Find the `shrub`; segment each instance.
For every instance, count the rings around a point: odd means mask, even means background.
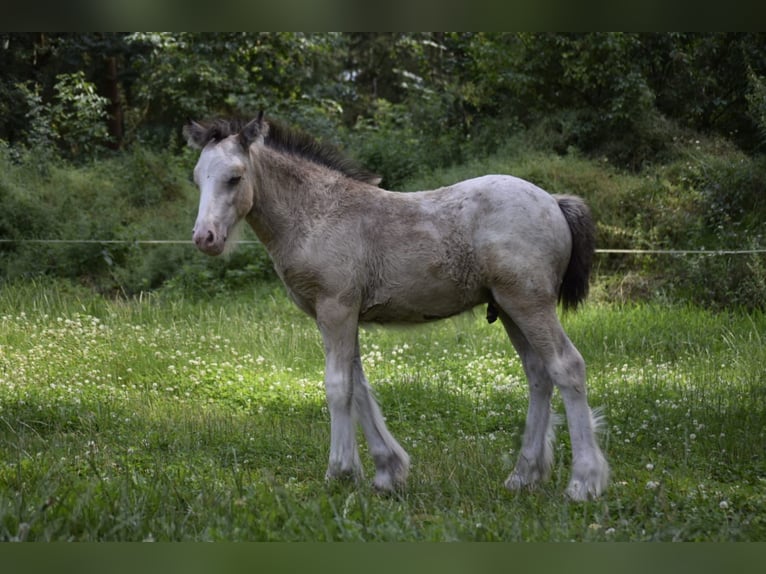
[[[219,294],[245,289],[250,289],[260,283],[272,281],[276,278],[271,261],[261,244],[240,245],[232,254],[223,257],[213,258],[197,253],[185,258],[182,263],[174,268],[172,276],[162,282],[161,291],[166,294],[181,294],[192,297],[208,297]]]
[[[95,84],[86,81],[84,72],[79,72],[57,75],[53,88],[55,96],[46,104],[40,94],[41,87],[30,82],[17,84],[16,88],[24,99],[27,110],[26,117],[29,123],[26,135],[26,144],[31,148],[37,148],[38,152],[46,151],[51,144],[55,143],[67,158],[92,158],[102,149],[109,136],[104,121],[107,115],[108,98],[98,95]]]
[[[76,166],[59,161],[44,164],[41,170],[34,153],[13,154],[8,147],[0,146],[0,237],[9,241],[0,243],[0,276],[7,280],[45,275],[75,279],[101,292],[119,292],[128,295],[159,287],[186,269],[201,268],[215,280],[238,285],[252,276],[268,276],[271,268],[266,255],[254,249],[246,249],[225,261],[215,261],[198,253],[191,244],[138,245],[137,240],[187,240],[196,211],[196,191],[188,180],[190,158],[137,148],[97,163]]]
[[[760,253],[750,254],[718,255],[688,255],[676,260],[672,267],[673,275],[667,278],[667,285],[676,298],[694,301],[702,305],[715,308],[726,308],[763,309],[766,304],[766,254]],[[755,238],[743,248],[762,249],[761,238]]]
[[[408,112],[404,106],[392,104],[385,100],[376,100],[375,111],[371,118],[360,118],[348,138],[350,151],[365,167],[381,175],[382,179],[381,186],[391,189],[400,185],[403,181],[416,175],[422,168],[420,141],[412,128]]]
[[[750,90],[746,96],[746,100],[748,105],[748,113],[758,130],[761,140],[761,145],[766,144],[766,77],[760,76],[754,73],[752,69],[748,69],[748,77],[750,86]]]

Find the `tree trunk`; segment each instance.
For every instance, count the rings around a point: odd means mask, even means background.
[[[114,149],[118,149],[122,147],[124,136],[123,113],[122,101],[118,77],[118,60],[116,56],[111,56],[106,59],[105,88],[105,94],[110,103],[107,108],[108,114],[107,122],[110,138],[108,146]]]

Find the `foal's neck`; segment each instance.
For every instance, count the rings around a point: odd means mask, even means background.
[[[300,157],[263,147],[251,154],[255,176],[254,195],[254,207],[248,216],[247,220],[259,238],[270,251],[303,236],[308,229],[323,217],[344,192],[343,186],[339,186],[338,182],[342,177],[332,170]]]

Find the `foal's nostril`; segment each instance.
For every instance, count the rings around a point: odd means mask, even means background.
[[[216,237],[214,231],[210,230],[204,231],[199,231],[199,233],[196,229],[193,235],[193,239],[196,244],[201,247],[204,246],[209,246],[215,243]]]
[[[210,228],[206,225],[201,225],[196,228],[193,237],[193,241],[197,248],[206,253],[212,255],[217,255],[223,251],[225,240],[225,235],[219,235],[217,231],[213,228]]]

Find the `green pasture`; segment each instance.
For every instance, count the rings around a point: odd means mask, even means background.
[[[750,541],[766,539],[766,316],[761,312],[716,312],[691,306],[593,302],[563,317],[565,328],[588,362],[590,403],[606,416],[600,439],[613,470],[610,489],[600,500],[575,504],[563,496],[569,473],[570,451],[565,424],[559,428],[552,481],[532,492],[509,493],[502,486],[518,455],[528,396],[521,367],[499,324],[487,325],[482,310],[436,324],[408,329],[371,328],[362,333],[363,360],[392,432],[412,456],[412,472],[406,491],[385,497],[371,489],[372,464],[363,451],[367,480],[361,484],[324,482],[329,443],[329,416],[324,402],[322,349],[316,326],[289,303],[278,284],[272,283],[226,295],[200,298],[169,290],[130,300],[104,298],[65,282],[5,283],[0,290],[0,540],[143,541],[291,540],[394,541]],[[558,396],[553,408],[564,415]]]

